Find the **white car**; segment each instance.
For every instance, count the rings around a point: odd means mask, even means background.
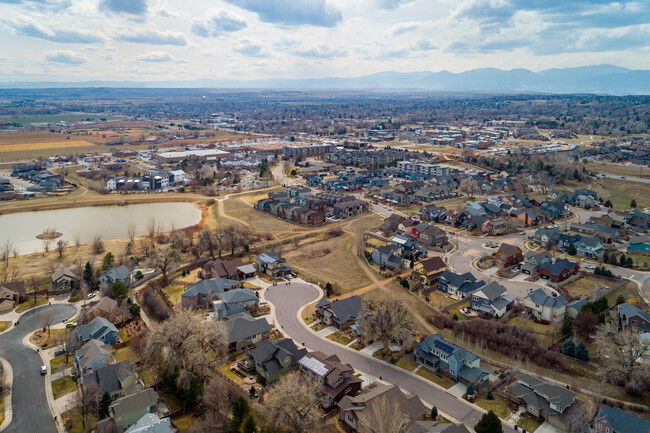
[[[584,268],[589,269],[595,269],[595,265],[591,264],[583,264]]]
[[[47,373],[47,369],[46,365],[42,365],[40,369],[40,374],[42,375],[46,375]]]
[[[91,293],[87,295],[87,299],[90,299],[95,297],[96,295],[95,293]]]

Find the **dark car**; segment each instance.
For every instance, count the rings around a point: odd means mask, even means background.
[[[58,349],[54,352],[54,356],[59,356],[65,354],[65,350],[64,348],[60,348]]]

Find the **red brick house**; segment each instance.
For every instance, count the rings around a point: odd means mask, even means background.
[[[503,269],[505,268],[509,268],[518,264],[523,261],[523,253],[520,248],[506,243],[502,243],[494,257],[494,261],[496,265]]]

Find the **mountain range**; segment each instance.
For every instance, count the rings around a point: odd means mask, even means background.
[[[525,69],[504,70],[493,68],[474,69],[459,73],[453,73],[445,70],[438,72],[383,72],[355,77],[332,77],[297,79],[275,78],[252,80],[204,79],[177,81],[96,81],[72,82],[10,82],[0,83],[0,88],[11,89],[108,87],[113,88],[212,88],[235,89],[324,90],[375,90],[430,91],[497,92],[530,92],[567,94],[588,93],[620,95],[637,94],[650,95],[650,70],[634,70],[611,65],[597,65],[581,67],[548,69],[536,72]]]

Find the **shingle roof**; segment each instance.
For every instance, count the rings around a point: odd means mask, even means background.
[[[239,281],[222,278],[211,278],[213,279],[199,281],[183,292],[182,297],[190,297],[202,294],[208,295],[217,292],[224,292],[231,289],[239,284]]]
[[[124,265],[115,268],[111,268],[109,269],[104,272],[104,276],[110,276],[115,280],[121,280],[119,281],[126,280],[130,276],[130,272],[128,268]]]
[[[147,388],[133,394],[123,397],[117,399],[110,404],[110,408],[114,413],[116,418],[153,406],[155,406],[158,400],[158,395],[153,388]]]
[[[118,332],[116,327],[110,322],[106,319],[102,317],[97,317],[85,325],[77,326],[75,330],[77,334],[83,341],[87,341],[91,339],[101,339],[101,337],[112,331],[116,333]]]
[[[135,423],[135,424],[125,431],[125,433],[171,433],[175,431],[172,427],[170,418],[166,418],[160,419],[156,414],[146,414]]]
[[[442,273],[440,278],[445,280],[450,285],[454,287],[459,287],[466,281],[475,282],[476,278],[472,274],[468,272],[463,274],[457,274],[451,271],[447,270]]]
[[[244,302],[254,300],[258,300],[256,292],[249,288],[242,288],[240,289],[232,290],[225,292],[221,295],[221,299],[226,303],[240,302]]]
[[[346,322],[351,318],[357,317],[363,311],[363,305],[360,297],[355,295],[344,299],[334,301],[322,300],[317,304],[316,308],[329,308],[337,319],[342,323]]]
[[[493,301],[495,300],[505,293],[506,293],[506,289],[496,281],[492,281],[492,282],[485,286],[480,289],[480,290],[489,300]]]
[[[507,256],[511,256],[515,254],[519,251],[521,251],[519,248],[513,245],[505,243],[502,243],[499,248],[497,252],[497,253],[501,252]]]
[[[567,304],[567,300],[563,296],[559,296],[555,297],[547,295],[540,287],[526,296],[526,300],[527,299],[531,300],[534,304],[544,306],[551,308],[559,308],[562,306]]]
[[[291,365],[293,365],[308,352],[306,349],[300,349],[294,344],[292,340],[287,338],[279,341],[273,341],[266,339],[261,341],[259,345],[246,353],[262,365],[262,369],[269,373],[273,373],[282,369],[280,362],[286,355],[292,356]]]
[[[470,433],[470,431],[464,424],[458,423],[454,424],[448,423],[443,423],[436,421],[414,421],[406,432],[407,433]]]
[[[270,331],[271,329],[266,319],[262,317],[258,318],[254,318],[248,313],[244,313],[230,318],[225,323],[226,332],[229,344],[230,344]]]
[[[83,376],[83,382],[89,381],[99,386],[100,390],[100,394],[107,390],[110,393],[118,391],[121,389],[121,381],[130,374],[134,374],[131,363],[127,361],[123,361],[118,363],[105,366]]]
[[[595,418],[606,418],[609,424],[614,430],[617,433],[633,432],[646,433],[650,432],[650,422],[635,416],[618,408],[608,406],[602,403]]]
[[[420,263],[426,272],[428,272],[446,267],[446,265],[444,261],[438,256],[436,256],[420,261]]]

